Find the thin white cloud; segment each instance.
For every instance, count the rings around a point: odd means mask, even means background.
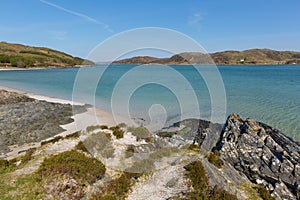
[[[190,24],[198,24],[202,21],[203,17],[201,13],[194,13],[190,20],[189,21]]]
[[[77,16],[86,20],[90,22],[95,23],[102,26],[102,28],[110,32],[114,32],[108,25],[93,18],[81,13],[70,10],[58,5],[45,0],[40,0],[40,2],[41,2],[48,5],[63,11],[73,15]]]

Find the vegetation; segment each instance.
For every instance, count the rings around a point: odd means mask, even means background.
[[[236,196],[225,191],[217,187],[211,187],[209,184],[208,177],[207,179],[206,173],[202,164],[200,161],[195,161],[184,167],[187,171],[187,176],[191,182],[191,184],[194,190],[191,192],[187,193],[188,199],[205,200],[237,200]]]
[[[87,138],[84,140],[82,145],[80,144],[82,146],[88,150],[92,155],[94,151],[97,151],[97,153],[100,153],[103,157],[108,158],[114,157],[114,151],[115,151],[110,140],[111,140],[110,135],[110,134],[102,132],[98,132],[100,133],[92,134]]]
[[[75,147],[76,150],[79,150],[83,152],[89,153],[89,152],[81,140]]]
[[[150,154],[149,157],[135,162],[133,165],[126,170],[127,171],[139,173],[150,172],[154,170],[155,168],[154,162],[155,164],[155,162],[160,160],[165,157],[169,157],[180,152],[181,150],[175,147],[170,147],[166,148],[163,148],[156,151]],[[130,152],[132,156],[132,154],[130,151],[134,152],[133,148],[131,151],[130,148],[127,156],[130,156]],[[126,157],[126,154],[125,155]]]
[[[136,179],[142,175],[143,174],[123,172],[120,176],[120,177],[109,182],[106,186],[99,188],[99,191],[92,196],[91,200],[121,200],[125,199],[126,196],[131,187],[134,183]]]
[[[151,133],[149,131],[146,127],[142,126],[138,127],[128,127],[128,131],[132,133],[132,135],[136,136],[137,140],[145,139],[146,141],[150,141],[150,140],[152,137]]]
[[[54,177],[62,175],[67,175],[75,179],[79,183],[83,185],[90,184],[94,183],[96,180],[101,179],[104,175],[106,170],[104,165],[99,161],[97,159],[88,157],[81,153],[75,150],[72,150],[61,153],[57,155],[53,155],[50,157],[45,159],[38,170],[38,174],[42,178],[50,177]]]
[[[124,136],[124,130],[120,129],[122,128],[118,126],[115,126],[108,128],[113,131],[113,135],[116,136],[117,139],[123,138]]]
[[[219,168],[222,168],[224,164],[223,160],[220,157],[221,154],[220,153],[218,150],[214,150],[213,152],[209,152],[207,156],[208,161],[214,165]]]
[[[195,144],[190,144],[192,145],[189,145],[188,149],[194,151],[198,152],[202,149],[201,148],[200,146]]]
[[[65,139],[78,138],[80,135],[81,134],[80,131],[79,131],[72,133],[65,136]]]
[[[32,156],[36,150],[36,148],[31,148],[27,150],[25,154],[21,159],[21,163],[23,164],[28,162],[28,161],[32,160]]]
[[[41,146],[45,146],[44,145],[52,143],[53,144],[59,141],[60,140],[65,139],[61,136],[57,136],[52,139],[44,141],[41,142]]]
[[[101,129],[101,126],[99,125],[90,125],[92,126],[88,126],[86,129],[87,132],[92,132],[96,130]]]
[[[6,200],[20,199],[24,200],[29,199],[27,200],[36,199],[44,199],[45,192],[40,182],[36,181],[37,175],[35,174],[23,175],[19,177],[17,177],[13,182],[11,176],[8,172],[8,174],[2,174],[0,177],[0,199],[8,199]]]
[[[275,200],[275,198],[270,195],[269,191],[265,188],[261,186],[255,184],[244,182],[240,185],[240,189],[245,192],[245,193],[248,197],[249,200],[263,199],[264,200]]]
[[[92,65],[95,63],[76,57],[74,57],[65,53],[50,49],[46,48],[36,47],[31,47],[18,44],[12,44],[4,42],[0,42],[0,65],[18,67],[18,68],[35,67],[39,67],[58,66],[63,67],[79,65],[83,64],[88,65]]]
[[[254,187],[254,190],[255,188],[261,198],[264,200],[275,200],[275,198],[271,196],[271,195],[267,189],[261,186],[258,185]]]

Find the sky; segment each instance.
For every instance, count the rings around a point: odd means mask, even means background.
[[[178,31],[192,38],[202,45],[209,52],[214,52],[226,50],[243,50],[253,48],[266,48],[278,50],[287,50],[300,51],[300,0],[175,0],[84,0],[1,0],[0,25],[0,41],[47,47],[66,52],[75,56],[86,57],[93,48],[106,39],[121,32],[135,28],[150,27],[157,27],[166,28]]]

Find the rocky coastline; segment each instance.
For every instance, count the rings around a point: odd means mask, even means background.
[[[63,136],[54,136],[64,130],[60,125],[72,122],[72,106],[68,104],[54,103],[34,99],[22,94],[0,90],[0,134],[1,149],[3,153],[10,150],[10,145],[19,145],[40,142],[35,147],[26,150],[12,159],[0,160],[0,194],[0,198],[15,198],[30,199],[34,198],[47,199],[182,199],[193,199],[197,197],[212,199],[274,199],[279,200],[288,199],[295,200],[300,198],[300,144],[278,130],[268,125],[250,118],[244,119],[239,114],[231,114],[223,125],[200,119],[187,119],[176,123],[154,133],[149,132],[144,126],[134,127],[123,124],[109,127],[103,124],[88,126],[79,131]],[[77,106],[77,110],[81,112],[86,111],[86,106]],[[93,168],[95,162],[101,169]],[[22,185],[14,185],[21,181]]]

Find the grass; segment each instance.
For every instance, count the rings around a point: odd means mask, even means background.
[[[0,199],[13,200],[20,199],[24,200],[39,199],[44,199],[45,192],[40,184],[36,179],[36,174],[23,175],[19,177],[15,178],[17,179],[11,182],[12,178],[10,174],[0,175]]]
[[[186,174],[189,179],[194,190],[190,192],[187,194],[188,198],[188,199],[203,200],[237,200],[236,196],[225,191],[217,187],[211,187],[209,184],[208,178],[207,178],[205,170],[201,162],[202,161],[195,161],[185,166],[185,168],[187,172]]]
[[[106,170],[104,165],[99,161],[94,158],[90,158],[79,152],[75,150],[72,150],[61,153],[57,155],[53,155],[45,159],[41,165],[37,172],[41,178],[45,178],[54,176],[67,175],[75,179],[77,182],[83,184],[81,185],[91,184],[100,179],[104,176]]]
[[[142,139],[147,139],[145,140],[152,138],[152,134],[150,132],[146,127],[142,126],[138,127],[128,127],[128,131],[132,133],[132,135],[136,136],[136,137],[138,141]]]
[[[240,185],[240,189],[245,192],[245,193],[248,197],[249,200],[255,200],[259,199],[266,200],[275,200],[275,198],[270,195],[269,191],[265,188],[261,186],[255,184],[244,182]]]
[[[213,152],[209,152],[207,156],[208,161],[214,165],[219,168],[222,168],[224,164],[223,160],[220,158],[220,154],[221,155],[219,151],[215,150]]]
[[[21,163],[24,164],[30,161],[30,159],[31,161],[33,157],[32,156],[36,150],[36,148],[31,148],[27,150],[25,154],[21,159]]]
[[[132,173],[124,172],[118,178],[113,180],[109,182],[106,186],[99,188],[99,191],[94,194],[91,199],[92,200],[122,200],[126,198],[127,194],[131,187],[133,185],[137,178],[141,176],[143,174]]]

